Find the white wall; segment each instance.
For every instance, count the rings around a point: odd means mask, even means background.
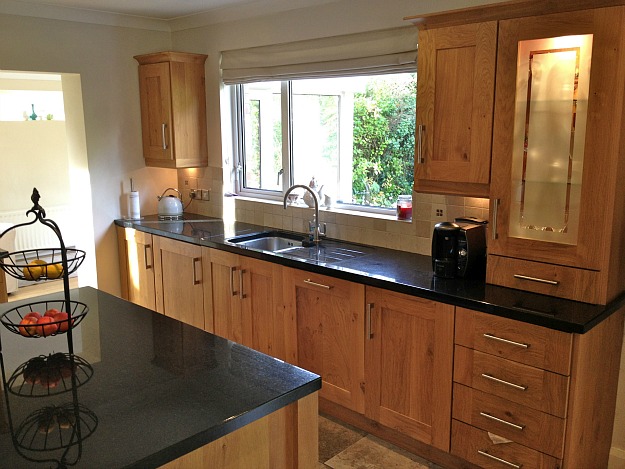
[[[137,65],[133,55],[171,49],[170,32],[101,25],[0,14],[0,66],[4,70],[79,73],[81,81],[89,172],[76,177],[90,177],[93,215],[93,234],[95,238],[98,287],[114,294],[120,293],[116,238],[112,221],[124,215],[125,207],[122,200],[122,193],[129,190],[129,177],[133,178],[142,200],[142,213],[156,213],[156,198],[165,188],[176,185],[176,171],[146,168],[142,159]],[[24,184],[30,184],[27,177],[21,176]]]

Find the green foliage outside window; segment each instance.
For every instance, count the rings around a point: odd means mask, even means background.
[[[416,80],[413,74],[412,80],[392,83],[382,80],[372,80],[364,93],[357,93],[354,98],[353,196],[353,203],[368,205],[388,207],[394,206],[398,195],[412,193],[413,180],[416,103]]]

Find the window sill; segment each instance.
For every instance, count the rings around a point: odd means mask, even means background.
[[[395,214],[387,214],[376,212],[364,211],[360,211],[356,209],[345,209],[333,206],[331,207],[321,206],[319,208],[320,218],[324,214],[332,214],[366,218],[388,221],[395,221],[399,223],[411,223],[413,220],[398,220]],[[254,203],[261,204],[272,207],[278,207],[283,210],[283,202],[273,200],[263,199],[238,195],[234,197],[238,200]],[[286,208],[301,209],[309,209],[310,207],[303,203],[299,204],[288,204]]]

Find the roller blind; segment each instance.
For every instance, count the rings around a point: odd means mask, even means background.
[[[278,81],[306,78],[335,77],[416,71],[418,29],[412,26],[347,35],[242,49],[223,51],[221,59],[222,78],[225,84],[235,84],[274,80]]]

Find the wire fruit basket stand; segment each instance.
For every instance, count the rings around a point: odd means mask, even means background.
[[[25,213],[27,217],[34,215],[32,220],[12,226],[0,234],[0,239],[8,232],[39,222],[51,229],[58,239],[60,248],[34,249],[12,252],[0,251],[0,267],[7,274],[19,280],[32,281],[36,282],[50,280],[62,279],[64,296],[63,300],[48,301],[25,304],[8,310],[0,316],[0,322],[10,331],[28,338],[38,338],[67,333],[69,352],[73,354],[73,342],[71,330],[83,320],[89,309],[87,305],[81,302],[70,300],[69,276],[77,270],[84,260],[85,251],[66,247],[58,224],[51,219],[47,219],[45,209],[39,204],[40,196],[38,191],[35,187],[31,196],[33,207]]]

